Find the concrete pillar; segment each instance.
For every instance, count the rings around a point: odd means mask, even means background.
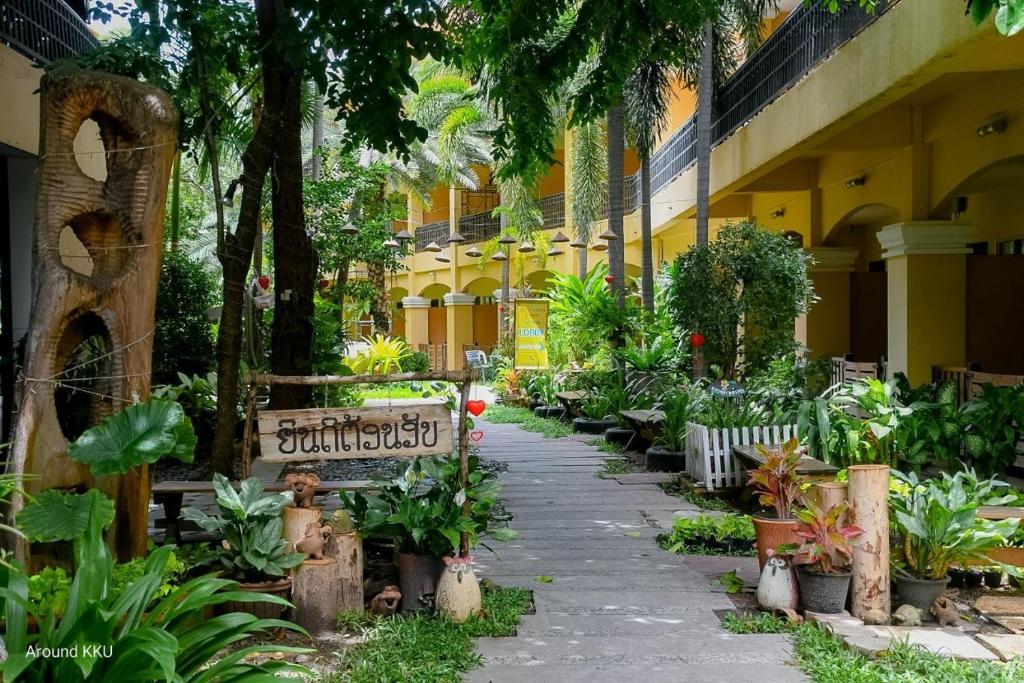
[[[811,350],[813,356],[842,356],[850,351],[850,276],[858,255],[858,250],[853,248],[827,247],[816,247],[805,250],[815,261],[809,272],[819,299],[808,313],[797,320],[797,339]]]
[[[965,361],[966,254],[970,251],[967,245],[971,240],[971,226],[945,221],[900,222],[885,228],[876,234],[886,260],[888,320],[888,375],[903,371],[914,385],[930,381],[932,365],[962,365]]]
[[[460,370],[464,368],[464,346],[474,344],[473,307],[475,303],[475,296],[463,293],[449,293],[444,295],[444,303],[446,307],[447,329],[447,366],[449,370]]]
[[[449,187],[449,235],[457,234],[459,230],[459,225],[462,214],[462,202],[464,189]],[[449,243],[447,247],[450,260],[449,264],[451,289],[454,293],[461,291],[462,287],[459,258],[459,243]]]
[[[421,344],[429,344],[429,311],[431,303],[430,299],[416,296],[409,296],[402,299],[402,303],[405,314],[405,335],[407,343],[414,351],[418,351]]]

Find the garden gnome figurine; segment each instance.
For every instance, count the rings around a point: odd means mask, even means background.
[[[756,595],[758,605],[762,608],[768,610],[795,610],[799,604],[799,593],[794,570],[786,558],[776,555],[774,549],[769,549],[768,558],[759,579]]]
[[[472,568],[472,557],[444,557],[445,568],[436,589],[435,604],[438,611],[458,623],[465,621],[470,615],[478,613],[482,605],[481,591],[475,573]]]

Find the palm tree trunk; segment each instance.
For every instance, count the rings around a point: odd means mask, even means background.
[[[367,261],[367,278],[374,288],[374,297],[371,302],[370,313],[374,323],[375,333],[388,334],[390,330],[388,295],[386,284],[386,270],[384,264],[379,262]]]
[[[583,279],[586,275],[588,271],[588,249],[584,247],[578,249],[578,275],[580,279]]]
[[[612,291],[616,293],[620,307],[624,305],[624,265],[623,220],[624,208],[623,185],[624,137],[624,127],[623,110],[621,104],[617,104],[609,109],[607,117],[608,189],[608,227],[617,238],[610,242],[608,249],[610,272],[613,278]]]
[[[176,155],[172,172],[171,201],[171,226],[170,247],[171,251],[178,251],[180,238],[180,216],[181,212],[180,195],[181,173],[181,152],[179,151]]]
[[[324,143],[324,129],[325,125],[324,112],[324,99],[322,93],[316,92],[314,108],[315,106],[314,118],[312,128],[312,153],[310,169],[310,176],[312,181],[320,181],[322,176],[322,159],[319,151]]]
[[[642,273],[641,282],[643,307],[649,311],[654,312],[654,270],[652,250],[651,182],[650,154],[643,154],[641,161],[640,175],[641,193],[641,201]]]
[[[696,121],[697,185],[696,210],[696,233],[695,240],[697,245],[707,244],[709,238],[710,162],[714,92],[713,69],[713,24],[709,23],[704,26],[704,42],[701,55],[701,66],[699,76],[697,117]]]

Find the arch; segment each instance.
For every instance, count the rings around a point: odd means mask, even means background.
[[[448,285],[441,283],[431,283],[420,291],[419,296],[434,300],[441,300],[445,294],[450,293],[451,289]]]
[[[527,274],[524,279],[527,286],[534,295],[540,293],[547,292],[550,287],[548,281],[553,275],[552,271],[545,269],[540,269]]]
[[[1024,180],[1024,154],[1014,154],[994,161],[966,175],[946,192],[932,209],[931,215],[936,218],[950,218],[954,212],[957,197],[1004,189],[1018,190]]]
[[[878,228],[900,222],[900,213],[899,209],[889,204],[877,202],[872,202],[859,205],[848,211],[833,225],[828,228],[824,235],[823,244],[831,245],[842,241],[841,228],[854,228],[859,227]]]
[[[491,297],[496,289],[500,288],[501,284],[499,280],[486,276],[480,276],[467,283],[463,288],[463,293],[468,293],[478,297]]]

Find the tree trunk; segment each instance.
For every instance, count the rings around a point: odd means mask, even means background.
[[[499,332],[499,345],[505,343],[508,337],[510,328],[509,313],[510,267],[511,249],[506,249],[499,241],[498,246],[499,251],[505,251],[506,259],[501,262],[501,299],[498,304]],[[508,227],[508,217],[504,213],[499,216],[500,231],[498,235],[504,235]]]
[[[264,60],[266,109],[279,112],[278,125],[273,143],[274,153],[271,174],[274,264],[275,270],[275,304],[271,340],[271,372],[278,375],[308,375],[311,370],[315,278],[315,261],[311,239],[306,230],[303,208],[303,180],[301,134],[301,74],[295,71],[275,46],[275,40],[264,51]],[[311,388],[292,385],[277,385],[271,389],[271,406],[275,409],[292,409],[308,405],[311,395]],[[294,21],[281,0],[275,0],[274,8],[276,22]]]
[[[697,116],[696,123],[697,183],[696,210],[696,232],[695,239],[697,245],[707,244],[709,239],[710,163],[714,91],[713,70],[713,25],[709,23],[704,26],[704,42],[701,55],[701,66],[699,75]]]
[[[588,251],[586,247],[578,249],[578,276],[582,279],[585,277],[588,271]]]
[[[268,108],[258,113],[253,137],[243,153],[241,183],[242,195],[237,226],[234,234],[226,234],[217,252],[223,272],[221,315],[217,341],[217,422],[213,445],[213,464],[215,471],[228,476],[232,475],[235,433],[238,419],[239,374],[242,350],[242,313],[247,276],[257,234],[261,228],[260,211],[267,172],[270,164],[270,154],[280,109]],[[256,5],[262,43],[270,43],[275,26],[272,0],[258,0]],[[269,76],[266,64],[271,50],[264,50],[262,57],[264,64],[264,80]]]
[[[624,208],[623,185],[624,136],[623,110],[621,104],[616,104],[608,111],[607,118],[608,188],[608,227],[617,238],[610,241],[608,250],[610,273],[613,278],[612,291],[616,294],[620,307],[624,305],[625,278],[624,271],[623,220]]]
[[[654,311],[654,269],[652,249],[651,183],[650,166],[650,157],[647,153],[641,160],[640,178],[641,186],[641,200],[642,274],[641,278],[642,300],[644,308],[652,312]]]
[[[857,465],[849,467],[848,485],[849,515],[853,524],[862,528],[864,533],[853,547],[851,591],[851,613],[867,623],[874,624],[888,623],[890,612],[890,562],[888,492],[890,467],[883,465]]]
[[[386,284],[386,270],[384,265],[380,263],[373,263],[367,262],[367,269],[368,278],[374,288],[375,293],[370,308],[371,317],[374,323],[375,332],[387,335],[390,331],[389,308],[389,302]]]

